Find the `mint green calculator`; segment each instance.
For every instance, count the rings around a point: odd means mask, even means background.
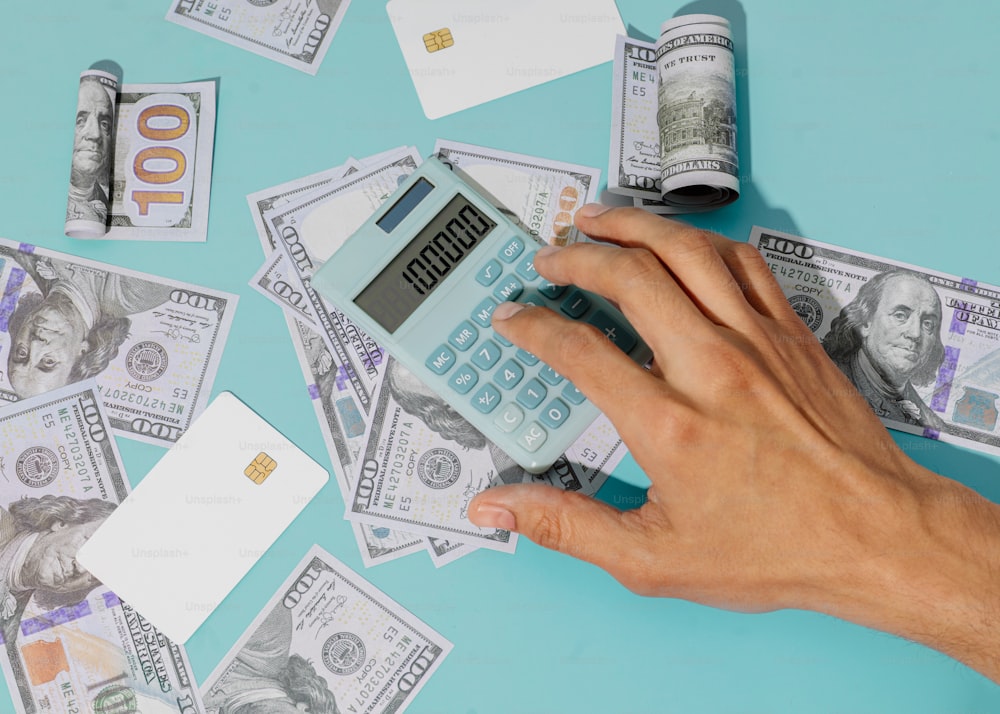
[[[600,413],[573,384],[532,354],[511,344],[491,328],[491,314],[501,301],[514,301],[544,306],[571,319],[593,324],[636,362],[644,365],[652,353],[620,312],[604,298],[572,286],[552,284],[539,276],[533,265],[534,253],[546,243],[522,230],[436,158],[428,158],[313,276],[312,285],[460,414],[530,473],[541,473],[548,469]]]

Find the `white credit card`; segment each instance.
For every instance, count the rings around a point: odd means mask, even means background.
[[[229,392],[219,394],[155,466],[78,551],[77,561],[169,638],[181,644],[190,637],[327,481],[329,473]]]
[[[425,114],[434,119],[612,60],[616,36],[626,32],[614,0],[506,0],[500,3],[480,0],[388,0],[387,11]]]

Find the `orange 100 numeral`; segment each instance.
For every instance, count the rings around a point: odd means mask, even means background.
[[[148,184],[159,184],[172,183],[182,178],[186,170],[186,159],[183,153],[175,149],[167,147],[148,147],[137,154],[133,163],[133,169],[137,178]],[[184,108],[174,105],[157,105],[144,109],[139,115],[136,122],[139,135],[151,141],[172,141],[183,137],[190,129],[190,116]],[[149,215],[149,205],[156,203],[165,204],[181,204],[185,201],[183,192],[175,191],[145,191],[137,190],[132,192],[132,200],[138,205],[139,215]],[[147,169],[146,162],[154,159],[163,159],[174,162],[173,169],[157,171]],[[150,127],[150,119],[165,118],[176,119],[176,126],[164,128]]]

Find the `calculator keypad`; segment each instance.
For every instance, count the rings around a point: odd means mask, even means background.
[[[628,324],[599,307],[593,309],[592,300],[586,293],[572,286],[556,285],[540,277],[534,267],[534,249],[526,250],[525,242],[515,236],[503,244],[494,257],[486,260],[475,274],[476,281],[484,287],[482,300],[473,307],[468,317],[443,329],[444,342],[427,357],[425,364],[435,374],[446,375],[450,388],[467,398],[475,409],[484,414],[493,414],[492,421],[499,431],[513,435],[517,444],[526,451],[535,452],[546,442],[550,434],[563,426],[576,406],[583,404],[585,397],[575,386],[533,354],[519,348],[492,330],[491,316],[499,302],[510,300],[549,307],[574,319],[582,319],[597,328],[627,354],[637,343],[637,337]]]

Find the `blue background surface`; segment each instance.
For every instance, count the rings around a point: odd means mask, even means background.
[[[0,236],[242,295],[213,393],[230,389],[328,468],[330,463],[280,311],[246,285],[263,258],[244,197],[250,192],[402,144],[414,144],[426,156],[440,137],[608,169],[612,68],[610,63],[436,121],[424,118],[381,0],[354,0],[315,78],[164,21],[168,0],[8,1],[3,4],[0,130]],[[364,571],[333,479],[192,639],[187,649],[199,682],[206,677],[313,542],[322,545],[450,639],[456,647],[414,702],[411,712],[1000,712],[1000,688],[956,662],[921,646],[818,614],[793,611],[743,616],[683,602],[635,597],[598,569],[543,550],[523,538],[514,556],[481,551],[437,571],[420,553]],[[949,3],[903,0],[796,3],[769,0],[669,3],[617,0],[623,18],[635,36],[655,36],[662,21],[679,12],[713,11],[732,19],[738,48],[740,149],[743,194],[738,202],[694,222],[741,240],[754,223],[1000,285],[996,213],[999,156],[1000,6],[989,0]],[[104,58],[123,66],[125,82],[180,82],[219,77],[218,114],[208,243],[185,244],[73,241],[62,234],[79,72]],[[919,462],[1000,500],[998,459],[894,432],[895,439]],[[619,506],[635,505],[645,478],[628,458],[599,496]],[[163,449],[119,438],[120,451],[134,485],[163,454]]]

